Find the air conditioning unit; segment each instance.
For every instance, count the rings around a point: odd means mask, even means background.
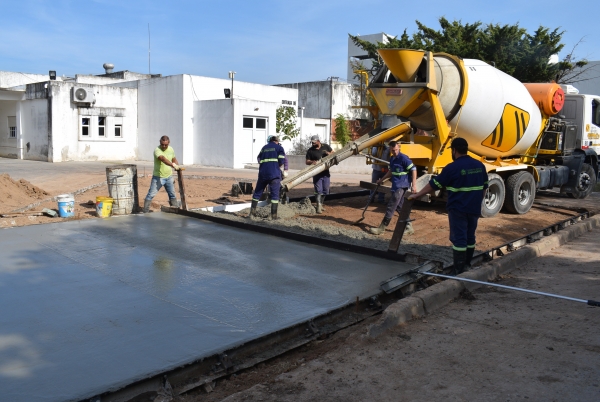
[[[95,102],[95,98],[93,90],[90,88],[78,87],[74,87],[73,90],[73,102],[76,103],[93,103]]]

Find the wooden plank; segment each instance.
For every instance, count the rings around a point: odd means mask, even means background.
[[[409,220],[414,200],[408,200],[406,197],[412,193],[407,191],[404,195],[405,198],[394,230],[392,238],[388,247],[388,252],[397,253],[408,221]]]
[[[187,205],[185,195],[185,190],[183,176],[183,172],[184,168],[180,168],[182,169],[177,170],[179,189],[181,201],[181,206],[180,208],[187,211]]]

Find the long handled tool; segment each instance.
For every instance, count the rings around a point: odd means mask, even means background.
[[[430,272],[417,272],[416,269],[414,273],[421,275],[433,276],[460,281],[474,283],[495,287],[534,294],[551,297],[572,301],[583,303],[591,306],[600,307],[600,301],[588,300],[575,298],[554,294],[526,289],[514,287],[481,281],[455,276],[451,276],[447,275],[434,273]]]
[[[183,170],[185,170],[185,168],[181,168],[177,170],[178,180],[179,189],[181,201],[181,209],[188,211],[187,210],[187,204],[185,196],[185,191],[183,174]]]
[[[353,225],[357,225],[365,219],[365,214],[367,209],[370,204],[374,199],[380,186],[383,182],[383,181],[380,183],[378,183],[375,189],[371,194],[366,205],[364,209],[363,208],[362,216],[360,219],[353,223]]]

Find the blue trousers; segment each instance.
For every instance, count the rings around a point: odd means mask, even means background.
[[[325,195],[329,194],[330,186],[330,176],[329,171],[326,171],[313,176],[313,182],[315,194]]]
[[[151,182],[149,190],[145,200],[151,201],[155,196],[163,185],[167,192],[170,199],[175,199],[176,197],[174,186],[174,180],[172,176],[165,178],[161,178],[157,176],[152,176]]]
[[[390,201],[388,202],[386,211],[385,218],[390,219],[393,217],[394,211],[400,213],[404,200],[404,194],[408,188],[400,188],[392,191]]]
[[[259,177],[252,198],[253,201],[259,201],[266,187],[269,186],[270,190],[271,203],[278,203],[281,185],[281,178],[279,177],[271,179],[267,179]]]
[[[449,209],[448,214],[450,230],[450,236],[449,240],[452,242],[454,250],[461,251],[465,251],[469,248],[475,248],[476,242],[475,234],[480,214],[469,214],[453,209]]]

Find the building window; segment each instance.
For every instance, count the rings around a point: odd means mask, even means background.
[[[84,117],[82,118],[81,119],[81,135],[84,137],[89,137],[90,118],[88,117]]]
[[[266,122],[267,120],[263,118],[257,118],[256,121],[256,128],[261,129],[265,129],[266,127]]]
[[[15,138],[17,137],[16,132],[17,134],[16,123],[16,116],[7,116],[9,133],[9,138]]]
[[[251,118],[244,117],[243,120],[243,128],[254,128],[253,121],[255,119]]]
[[[98,136],[100,137],[104,137],[105,135],[105,125],[106,117],[105,117],[102,116],[98,117]]]
[[[115,124],[115,127],[114,136],[120,138],[122,137],[122,125],[120,124]]]

